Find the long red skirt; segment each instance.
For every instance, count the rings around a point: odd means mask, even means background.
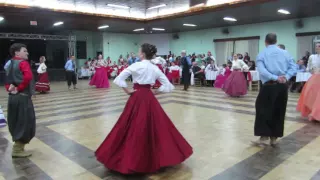
[[[234,70],[230,75],[225,82],[225,83],[222,88],[225,93],[233,97],[246,95],[247,93],[247,82],[243,74],[243,72]]]
[[[300,112],[303,117],[308,117],[310,121],[311,120],[315,120],[320,121],[320,74],[313,74],[311,77],[304,86],[298,102],[297,109]]]
[[[134,88],[136,91],[130,97],[121,116],[109,134],[100,146],[95,153],[97,159],[109,169],[125,174],[142,173],[151,173],[156,171],[163,167],[173,166],[181,163],[189,157],[193,153],[192,148],[179,132],[166,114],[150,89],[151,85],[142,85],[134,84]]]
[[[38,82],[36,82],[35,87],[35,91],[40,92],[46,92],[50,91],[50,85],[48,77],[48,73],[46,71],[45,73],[39,74],[38,75]]]
[[[161,84],[157,79],[155,83],[153,86],[153,88],[158,88],[162,85]],[[164,72],[163,69],[162,65],[158,64],[157,63],[158,68],[163,72]]]
[[[105,68],[97,68],[95,69],[96,71],[89,84],[91,86],[96,86],[98,88],[109,88],[110,86],[108,78],[107,72]]]

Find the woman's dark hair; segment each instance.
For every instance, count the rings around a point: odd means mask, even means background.
[[[146,43],[145,43],[141,45],[141,51],[146,54],[144,55],[146,56],[145,58],[150,60],[151,59],[152,59],[157,52],[157,50],[156,46]]]
[[[228,66],[225,64],[222,65],[224,69],[225,68]]]
[[[19,52],[21,49],[22,48],[26,48],[26,45],[24,44],[19,43],[16,43],[12,44],[9,51],[11,56],[14,57],[15,56],[15,52]]]

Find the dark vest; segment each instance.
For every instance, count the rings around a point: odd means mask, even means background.
[[[12,84],[16,86],[17,87],[21,82],[22,84],[23,78],[23,74],[20,69],[19,66],[22,61],[25,61],[23,60],[11,60],[10,59],[11,63],[6,71],[6,75],[5,82],[7,84]],[[30,84],[20,93],[24,93],[27,94],[31,96],[33,93],[33,84],[31,80]]]
[[[187,57],[182,57],[182,59],[181,63],[183,67],[182,68],[183,71],[188,72],[189,72],[190,68],[190,66],[187,61]]]

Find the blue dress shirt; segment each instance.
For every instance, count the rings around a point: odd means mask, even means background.
[[[270,80],[277,81],[278,77],[281,76],[285,76],[288,81],[292,76],[294,76],[295,75],[297,71],[297,67],[295,62],[294,61],[294,60],[287,51],[281,49],[276,45],[269,45],[261,52],[259,54],[256,61],[257,67],[257,69],[260,75],[260,78],[263,84],[264,83],[270,81]]]
[[[187,56],[189,57],[186,57],[188,65],[191,66],[192,65],[191,62],[191,57]]]
[[[67,61],[65,65],[65,70],[70,71],[74,71],[75,69],[74,63],[71,59]]]
[[[134,63],[141,61],[140,60],[138,57],[135,57],[134,61],[132,57],[129,59],[129,65],[130,65]]]

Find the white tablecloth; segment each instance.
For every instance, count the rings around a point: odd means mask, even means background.
[[[254,81],[259,81],[260,79],[258,71],[250,71],[251,77],[253,82]]]
[[[217,74],[218,76],[219,71],[214,71],[208,70],[210,71],[205,71],[205,74],[206,80],[216,80]]]
[[[92,73],[89,69],[81,68],[79,76],[80,78],[85,77],[89,77],[93,74]]]
[[[308,81],[308,79],[313,75],[311,73],[307,72],[298,72],[296,78],[296,82],[304,82]]]

